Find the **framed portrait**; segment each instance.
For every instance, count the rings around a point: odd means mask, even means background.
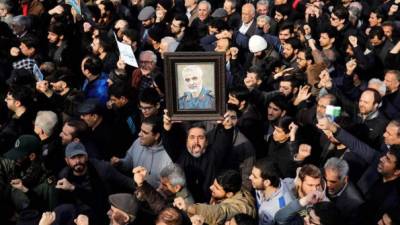
[[[217,120],[222,118],[225,111],[225,62],[223,53],[211,52],[175,52],[173,53],[165,53],[164,62],[165,89],[166,97],[166,105],[172,120]]]

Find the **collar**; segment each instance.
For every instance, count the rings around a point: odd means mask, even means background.
[[[362,120],[363,121],[375,119],[377,116],[378,118],[379,112],[379,110],[376,110],[376,111],[369,113],[364,119],[362,115],[363,114],[358,113],[360,114],[358,114],[359,116]]]

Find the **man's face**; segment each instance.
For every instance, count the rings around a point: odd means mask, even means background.
[[[117,208],[112,205],[111,206],[111,207],[107,213],[108,216],[110,220],[110,224],[113,225],[127,224],[126,223],[126,221],[129,220],[129,215],[123,211]]]
[[[294,56],[295,55],[295,51],[293,47],[291,46],[293,45],[288,44],[284,44],[283,47],[283,57],[288,60],[291,60]]]
[[[185,85],[186,86],[188,91],[191,92],[200,92],[202,88],[202,77],[200,74],[192,73],[185,73],[187,74],[183,74],[183,77]]]
[[[186,8],[189,8],[195,5],[196,3],[196,1],[194,0],[184,0],[184,4]]]
[[[93,127],[97,121],[98,116],[95,114],[84,114],[79,117],[89,126],[87,127],[93,128]]]
[[[88,158],[86,155],[76,155],[70,158],[65,158],[67,164],[73,171],[77,173],[81,173],[85,171],[86,169]]]
[[[257,4],[256,7],[256,11],[258,15],[267,15],[268,13],[268,6],[265,4]]]
[[[385,74],[384,81],[385,85],[386,85],[389,92],[390,93],[392,93],[398,90],[400,83],[398,79],[397,78],[396,74],[389,72]]]
[[[209,12],[208,5],[204,3],[200,3],[198,6],[198,18],[202,21],[204,21],[209,16]]]
[[[19,47],[21,51],[21,52],[24,56],[29,57],[33,56],[35,52],[35,48],[33,47],[29,48],[25,43],[21,42],[20,47]]]
[[[281,13],[277,11],[275,13],[274,19],[277,23],[281,23],[279,22],[283,21],[284,17],[285,16]]]
[[[390,39],[391,39],[391,38],[393,34],[393,27],[391,26],[383,26],[382,28],[386,37]]]
[[[173,19],[173,20],[170,26],[171,32],[172,34],[176,35],[180,33],[182,29],[181,26],[181,21],[180,21]]]
[[[226,11],[229,16],[231,13],[233,13],[234,8],[232,6],[232,2],[228,1],[225,1],[223,5],[224,10]]]
[[[340,180],[337,172],[333,170],[328,168],[329,169],[325,169],[325,177],[327,188],[327,190],[330,195],[334,195],[338,193],[344,186],[346,183],[345,178],[344,180]]]
[[[396,171],[398,171],[396,168],[396,164],[397,160],[396,156],[390,153],[390,152],[385,155],[381,157],[377,168],[378,172],[384,176],[389,176],[387,177],[393,176]]]
[[[211,194],[214,199],[220,200],[226,198],[226,194],[227,194],[224,190],[222,186],[218,183],[216,179],[214,179],[214,181],[212,185],[210,186]]]
[[[215,47],[214,51],[219,52],[223,52],[225,53],[229,47],[229,40],[227,39],[219,39],[218,41],[217,39],[216,45],[216,49]]]
[[[296,60],[298,67],[300,70],[305,71],[307,67],[307,61],[305,53],[303,51],[299,51],[301,52],[298,52]]]
[[[148,103],[147,103],[140,101],[139,106],[140,109],[144,117],[145,118],[149,117],[153,115],[157,115],[158,111],[159,105],[155,105]]]
[[[370,44],[373,46],[378,46],[382,44],[383,42],[383,38],[382,40],[378,38],[379,37],[375,35],[373,38],[369,39]]]
[[[331,13],[330,19],[330,23],[332,27],[338,28],[340,26],[344,23],[344,21],[339,19],[335,14]]]
[[[290,81],[281,81],[279,84],[279,90],[284,96],[288,96],[293,93],[293,88]]]
[[[247,4],[245,4],[242,8],[242,12],[241,16],[242,18],[242,22],[246,24],[250,23],[253,19],[255,15],[254,14],[253,10],[251,6]]]
[[[143,27],[145,28],[149,28],[154,24],[154,20],[155,19],[151,18],[147,20],[143,20],[142,23]]]
[[[17,100],[9,93],[8,93],[5,99],[6,105],[7,103],[7,108],[11,111],[15,112],[16,108],[17,110],[17,106],[16,104]]]
[[[310,193],[318,190],[319,191],[323,190],[322,189],[321,180],[320,178],[315,178],[306,175],[303,181],[301,182],[300,187],[300,196],[302,197]]]
[[[251,88],[255,88],[259,85],[261,84],[261,80],[259,79],[257,74],[252,72],[247,72],[245,79],[244,77],[244,82],[246,86],[246,87]]]
[[[291,34],[289,29],[287,29],[279,31],[279,35],[278,37],[281,43],[282,44],[291,37]]]
[[[285,133],[285,132],[282,128],[275,126],[274,129],[272,136],[274,141],[279,143],[283,143],[284,142],[289,138],[289,134]]]
[[[177,193],[178,190],[171,184],[170,180],[166,177],[160,177],[160,183],[159,190],[164,194],[167,196],[171,196],[176,193]]]
[[[386,128],[385,132],[383,135],[384,139],[384,143],[388,145],[400,144],[400,138],[398,134],[400,133],[398,127],[392,123],[389,123]]]
[[[118,108],[116,109],[122,108],[125,104],[125,103],[122,98],[123,97],[119,98],[118,98],[112,95],[111,97],[110,95],[110,101],[113,107]]]
[[[151,146],[158,142],[159,136],[159,134],[154,134],[152,130],[153,127],[150,124],[142,123],[140,132],[139,133],[139,140],[141,145],[144,146]]]
[[[361,96],[359,102],[359,112],[364,115],[366,115],[377,110],[377,104],[374,103],[374,97],[373,92],[369,91],[364,91]]]
[[[96,55],[100,54],[100,46],[101,48],[99,41],[98,37],[97,39],[96,37],[92,42],[91,46],[92,48],[92,53]]]
[[[370,28],[371,27],[377,26],[379,25],[381,21],[380,20],[382,19],[378,19],[377,14],[376,14],[373,12],[371,12],[368,20]]]
[[[326,107],[330,104],[330,99],[326,97],[324,98],[320,98],[317,103],[316,110],[316,114],[317,118],[321,118],[325,116],[326,111]]]
[[[332,39],[330,39],[328,34],[326,33],[321,33],[320,36],[319,42],[321,47],[323,47],[321,48],[327,47],[331,44],[330,41]]]
[[[253,166],[252,171],[249,177],[250,180],[253,188],[257,190],[264,190],[264,180],[261,176],[261,171],[257,168]]]
[[[270,102],[268,106],[267,113],[267,117],[268,121],[272,122],[278,120],[281,116],[282,118],[282,113],[283,113],[282,109],[281,109],[276,105],[272,102]]]
[[[59,136],[60,136],[62,144],[62,145],[66,145],[72,142],[73,140],[73,136],[71,135],[75,132],[75,128],[70,126],[67,123],[63,125],[62,131]]]
[[[201,156],[205,151],[207,146],[207,140],[205,130],[201,128],[195,127],[190,129],[188,134],[186,146],[189,152],[193,157],[197,158]]]
[[[0,3],[0,17],[5,17],[7,15],[8,11],[4,4],[2,3]]]
[[[156,65],[155,64],[153,60],[151,55],[149,54],[142,54],[140,57],[140,65],[139,65],[141,70],[144,70],[149,72],[153,71]]]
[[[49,43],[56,44],[59,42],[59,37],[58,35],[54,33],[49,31],[48,34],[47,38],[48,38]]]

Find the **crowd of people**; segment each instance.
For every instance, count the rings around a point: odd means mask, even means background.
[[[0,98],[4,100],[0,106],[0,225],[18,224],[137,225],[202,225],[275,225],[303,224],[308,225],[400,225],[400,0],[257,0],[40,0],[0,0]],[[171,52],[218,52],[224,56],[225,103],[215,97],[216,87],[205,87],[202,82],[211,76],[196,65],[185,66],[181,75],[187,89],[178,95],[176,105],[190,114],[191,109],[216,109],[218,104],[226,104],[226,111],[219,121],[174,121],[166,108],[164,55]],[[131,49],[137,60],[137,68],[120,55],[117,42],[122,42]]]

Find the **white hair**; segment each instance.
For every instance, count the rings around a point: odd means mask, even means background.
[[[138,58],[142,58],[142,56],[144,56],[146,54],[150,55],[152,59],[153,62],[156,63],[157,63],[157,57],[156,55],[153,51],[149,50],[145,50],[147,51],[143,51],[140,53],[140,57]]]
[[[58,121],[58,118],[56,114],[52,111],[38,111],[36,117],[34,124],[35,126],[40,127],[47,136],[51,136]]]
[[[387,88],[384,82],[377,78],[373,78],[369,80],[368,85],[369,86],[375,84],[379,86],[377,87],[379,87],[377,91],[379,92],[381,96],[384,96],[386,94],[386,90]]]
[[[349,170],[349,166],[347,162],[345,160],[334,157],[332,157],[325,163],[324,168],[325,171],[329,169],[335,171],[337,174],[339,178],[339,180],[343,181],[343,180],[348,174]]]
[[[189,65],[185,67],[184,67],[182,71],[182,76],[191,75],[189,74],[194,74],[198,75],[202,77],[203,76],[203,72],[201,68],[197,65]]]
[[[202,4],[206,4],[208,9],[207,12],[208,10],[208,14],[210,14],[212,9],[211,6],[211,5],[208,1],[204,0],[198,3],[200,4],[198,5]]]
[[[179,44],[180,43],[176,41],[176,39],[170,36],[167,36],[161,39],[161,43],[163,43],[167,44],[167,48],[166,52],[175,52],[176,49]]]

